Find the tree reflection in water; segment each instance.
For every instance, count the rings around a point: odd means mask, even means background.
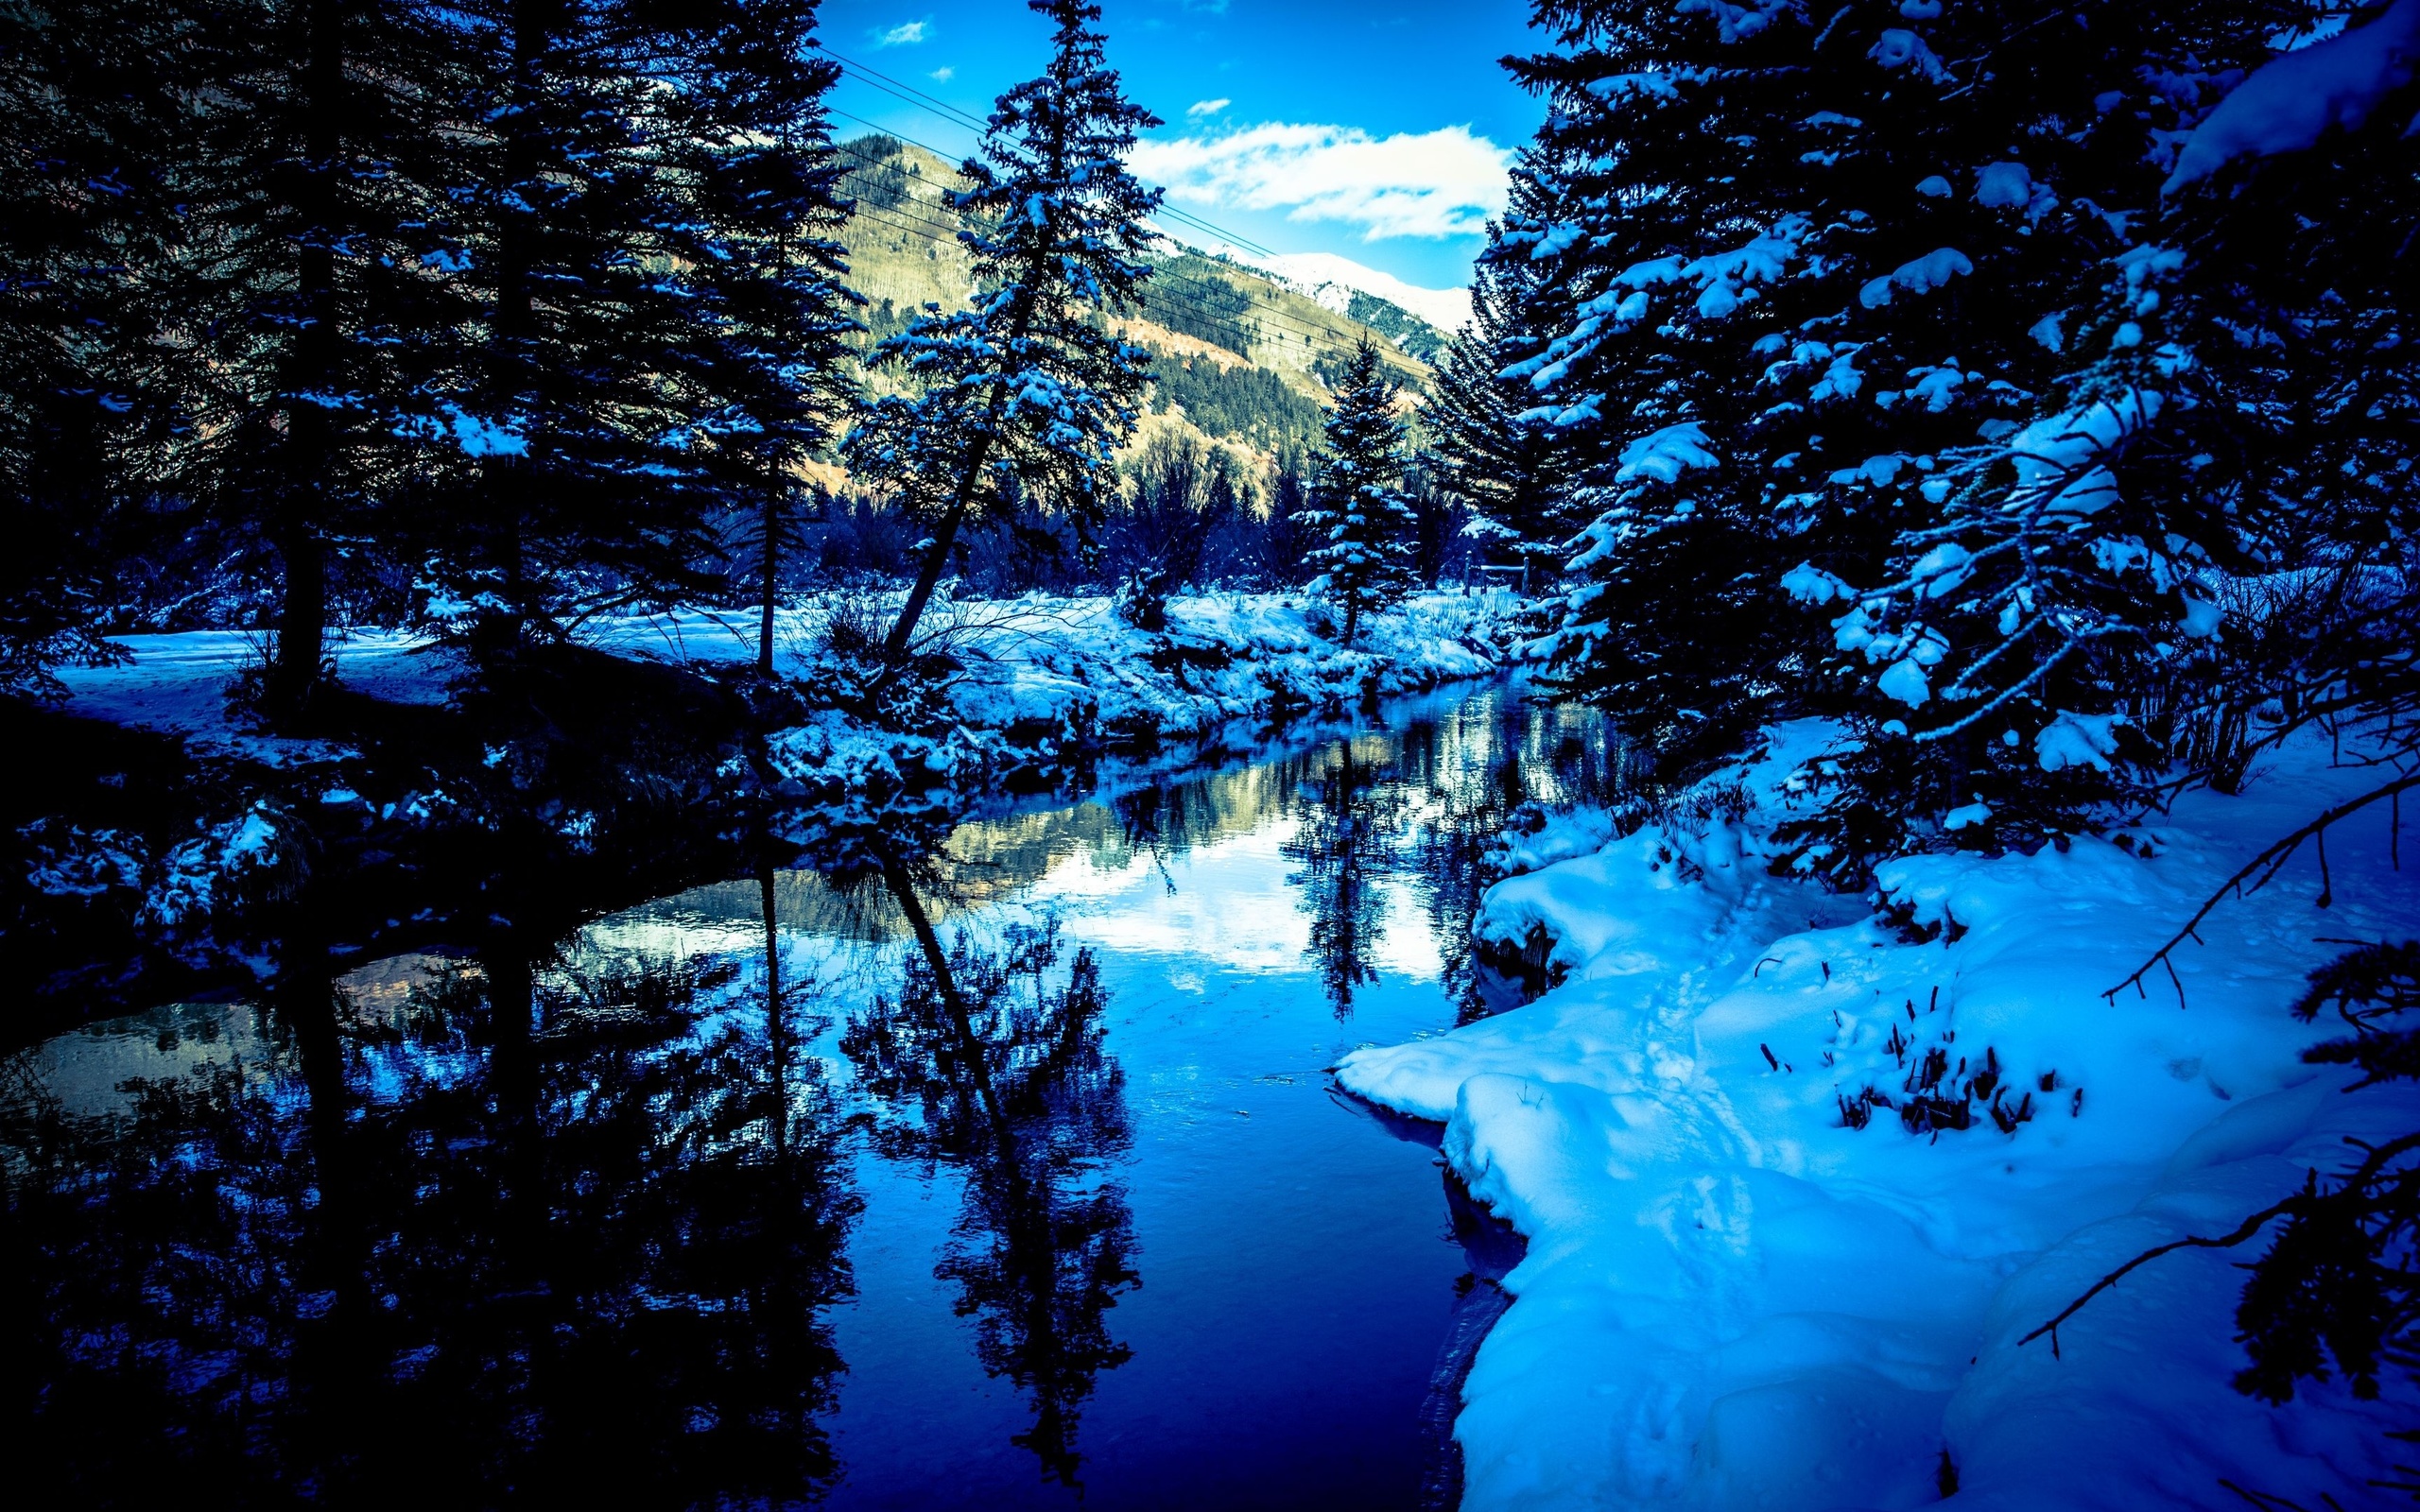
[[[1391,768],[1347,737],[1314,758],[1295,790],[1296,831],[1280,852],[1301,868],[1288,880],[1301,890],[1300,905],[1312,915],[1308,947],[1335,1017],[1340,1022],[1351,1015],[1356,988],[1377,980],[1371,959],[1382,939],[1386,903],[1385,880],[1395,865],[1397,844],[1405,826],[1404,792]]]
[[[842,1369],[826,1319],[852,1284],[841,1249],[857,1219],[841,1095],[884,1153],[963,1181],[963,1209],[935,1269],[974,1328],[978,1362],[1023,1396],[1043,1475],[1073,1486],[1099,1375],[1129,1359],[1107,1312],[1138,1280],[1134,1218],[1114,1173],[1134,1141],[1095,961],[1047,929],[936,931],[944,902],[971,912],[1026,887],[1073,845],[1111,869],[1148,855],[1167,886],[1222,885],[1193,858],[1290,816],[1287,847],[1322,988],[1340,1018],[1372,979],[1392,889],[1425,906],[1456,998],[1478,1003],[1467,931],[1508,821],[1618,786],[1622,753],[1597,729],[1490,694],[1452,713],[1063,809],[912,837],[843,829],[817,838],[809,873],[716,887],[717,960],[666,956],[615,942],[675,937],[648,920],[600,925],[559,953],[525,938],[493,938],[474,959],[341,978],[309,939],[287,941],[278,977],[254,1007],[181,1007],[156,1022],[220,1026],[212,1056],[154,1057],[117,1099],[52,1091],[53,1061],[0,1064],[0,1418],[39,1449],[18,1456],[12,1486],[29,1504],[362,1503],[684,1504],[812,1501],[838,1474],[824,1431]],[[908,945],[890,996],[838,1026],[842,1067],[825,1068],[807,1048],[830,1037],[815,982],[787,979],[775,915],[777,892],[798,936]]]
[[[1602,720],[1586,713],[1512,699],[1474,699],[1442,721],[1413,723],[1402,732],[1395,765],[1399,782],[1425,794],[1407,862],[1441,954],[1443,985],[1463,1024],[1520,1003],[1520,989],[1480,969],[1473,924],[1487,890],[1503,877],[1503,841],[1508,832],[1528,833],[1545,822],[1547,808],[1577,805],[1607,806],[1623,801],[1634,776],[1630,754]]]
[[[957,1312],[975,1320],[977,1357],[989,1374],[1007,1377],[1028,1399],[1035,1423],[1014,1440],[1035,1453],[1048,1478],[1078,1484],[1078,1418],[1099,1372],[1124,1364],[1132,1351],[1111,1337],[1105,1314],[1119,1294],[1139,1284],[1132,1214],[1109,1167],[1131,1144],[1122,1068],[1103,1051],[1105,997],[1092,952],[1079,949],[1058,977],[1063,949],[1055,925],[1007,927],[994,946],[959,931],[945,951],[908,869],[890,863],[882,877],[914,935],[896,998],[882,998],[851,1021],[840,1041],[865,1089],[882,1103],[874,1138],[887,1155],[960,1174],[965,1203],[936,1274],[958,1288]]]
[[[850,1287],[840,1250],[857,1206],[836,1158],[837,1120],[818,1066],[798,1057],[800,993],[733,994],[735,968],[629,956],[578,971],[503,944],[471,966],[439,966],[385,1014],[361,1010],[307,946],[292,947],[262,1013],[266,1056],[126,1084],[123,1110],[73,1111],[37,1086],[18,1088],[0,1126],[11,1419],[43,1445],[12,1470],[31,1501],[84,1505],[204,1499],[231,1505],[308,1500],[457,1505],[794,1501],[817,1497],[836,1472],[822,1427],[841,1367],[823,1314]]]

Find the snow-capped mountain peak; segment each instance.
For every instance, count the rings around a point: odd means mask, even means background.
[[[1435,289],[1420,287],[1336,253],[1314,251],[1258,257],[1238,257],[1296,285],[1325,307],[1343,313],[1354,291],[1389,301],[1444,332],[1456,332],[1471,318],[1471,301],[1468,288]]]
[[[1469,288],[1432,289],[1410,284],[1396,277],[1332,252],[1317,251],[1264,255],[1225,244],[1214,244],[1204,249],[1268,274],[1332,311],[1345,315],[1356,291],[1389,301],[1448,335],[1468,322],[1472,309]]]

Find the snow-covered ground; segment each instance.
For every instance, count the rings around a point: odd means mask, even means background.
[[[1192,734],[1268,712],[1273,698],[1309,706],[1358,697],[1366,687],[1387,696],[1493,673],[1507,660],[1517,600],[1503,593],[1434,592],[1368,618],[1357,646],[1342,647],[1321,630],[1327,616],[1306,594],[1211,593],[1172,599],[1165,634],[1143,633],[1126,623],[1106,596],[937,604],[924,623],[965,666],[948,693],[959,720],[976,730],[1040,724],[1071,730],[1150,724],[1167,735]],[[63,669],[71,713],[192,736],[200,746],[274,762],[313,754],[313,744],[261,737],[229,715],[227,692],[244,667],[261,661],[260,636],[240,630],[121,637],[130,661],[113,667]],[[579,628],[579,643],[622,655],[678,662],[742,663],[755,657],[756,613],[693,610],[676,614],[596,619]],[[347,632],[332,648],[339,680],[355,690],[398,702],[442,703],[460,665],[445,648],[408,631]],[[814,599],[779,611],[774,637],[777,673],[813,680],[816,644],[834,601]]]
[[[2420,917],[2420,878],[2395,871],[2383,811],[2331,833],[2332,906],[2307,854],[2262,891],[2223,905],[2176,958],[2177,982],[2105,999],[2238,864],[2372,775],[2331,768],[2325,743],[2290,749],[2240,798],[2193,793],[2118,844],[2092,838],[2033,855],[1924,857],[1888,866],[1881,889],[1936,936],[1917,943],[1864,905],[1767,874],[1768,834],[1791,801],[1782,780],[1827,733],[1810,722],[1772,731],[1764,756],[1700,786],[1710,799],[1613,843],[1497,885],[1481,910],[1480,934],[1512,943],[1544,927],[1569,979],[1531,1005],[1430,1039],[1352,1054],[1337,1075],[1355,1093],[1448,1125],[1445,1153],[1475,1194],[1529,1236],[1529,1257],[1505,1281],[1515,1299],[1475,1363],[1457,1430],[1467,1458],[1467,1507],[1901,1508],[1939,1500],[1954,1472],[1959,1506],[2054,1509],[2245,1505],[2227,1483],[2306,1506],[2379,1504],[2391,1430],[2414,1420],[2409,1383],[2366,1404],[2330,1382],[2276,1409],[2232,1390],[2238,1265],[2265,1249],[2179,1251],[2136,1272],[2046,1339],[2018,1342],[2118,1264],[2159,1242],[2228,1230],[2304,1180],[2349,1165],[2344,1141],[2409,1130],[2420,1112],[2409,1085],[2344,1092],[2349,1074],[2302,1064],[2298,1052],[2328,1032],[2287,1014],[2307,972],[2356,939],[2406,938]],[[1973,1090],[1971,1128],[1913,1133],[1890,1106],[1851,1128],[1842,1114],[1871,1086],[1899,1107],[1936,1049],[1942,1093]]]

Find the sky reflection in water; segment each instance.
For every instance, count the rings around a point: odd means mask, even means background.
[[[599,920],[568,939],[313,971],[303,951],[258,1003],[176,1005],[61,1036],[5,1064],[9,1325],[22,1340],[4,1409],[39,1435],[42,1488],[86,1504],[169,1497],[426,1503],[818,1502],[836,1506],[1414,1506],[1448,1494],[1452,1374],[1482,1330],[1505,1246],[1443,1186],[1420,1130],[1342,1103],[1323,1072],[1347,1048],[1434,1030],[1489,1008],[1466,947],[1481,846],[1515,803],[1617,787],[1620,753],[1584,715],[1528,707],[1500,688],[1393,712],[1385,728],[1335,733],[1223,771],[961,827],[939,857],[895,857],[842,884],[801,870],[706,886]]]

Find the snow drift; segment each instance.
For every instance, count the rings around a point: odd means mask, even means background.
[[[2046,1339],[2020,1340],[2119,1263],[2184,1233],[2220,1233],[2346,1156],[2342,1140],[2412,1126],[2410,1089],[2343,1091],[2348,1075],[2302,1064],[2299,1050],[2325,1035],[2286,1013],[2307,971],[2339,952],[2327,937],[2401,937],[2420,912],[2420,889],[2393,868],[2384,815],[2333,837],[2334,907],[2319,911],[2317,867],[2297,868],[2215,917],[2177,960],[2178,990],[2105,998],[2246,855],[2363,778],[2300,746],[2244,798],[2192,794],[2146,826],[2032,854],[1925,856],[1885,868],[1876,910],[1767,873],[1768,835],[1794,801],[1789,776],[1831,732],[1805,722],[1770,732],[1762,755],[1710,781],[1669,820],[1494,888],[1477,927],[1500,942],[1547,934],[1564,982],[1531,1005],[1429,1040],[1353,1053],[1337,1074],[1357,1095],[1448,1125],[1444,1151],[1473,1194],[1529,1236],[1529,1257],[1504,1282],[1515,1299],[1471,1370],[1457,1432],[1468,1460],[1467,1507],[1910,1507],[1956,1489],[1960,1504],[2010,1509],[2240,1505],[2229,1484],[2303,1503],[2375,1504],[2393,1428],[2411,1420],[2408,1383],[2367,1404],[2330,1382],[2276,1409],[2234,1393],[2233,1308],[2248,1252],[2187,1250],[2141,1269]]]

